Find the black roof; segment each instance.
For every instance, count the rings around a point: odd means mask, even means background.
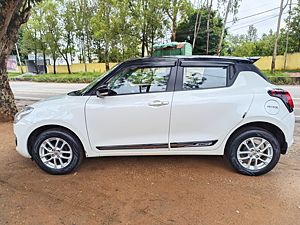
[[[203,61],[221,61],[226,62],[243,63],[252,64],[257,61],[261,57],[237,57],[221,56],[201,55],[193,55],[189,56],[183,55],[179,55],[177,56],[173,56],[153,57],[148,57],[129,60],[127,61],[135,61],[139,62],[139,61],[143,62],[156,61],[168,61],[171,59],[177,60],[178,59],[182,59],[190,61],[198,60]]]
[[[215,61],[227,61],[242,62],[246,63],[248,62],[253,63],[261,58],[259,57],[236,57],[226,56],[208,55],[193,55],[189,56],[180,55],[176,56],[164,56],[166,57],[170,57],[186,59],[194,60],[196,59],[200,60]]]

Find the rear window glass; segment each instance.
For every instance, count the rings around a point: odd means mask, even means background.
[[[226,87],[227,67],[186,67],[184,68],[183,81],[183,90],[198,89],[214,88],[221,87]]]

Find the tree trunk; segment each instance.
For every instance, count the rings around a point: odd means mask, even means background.
[[[54,69],[53,73],[56,74],[56,58],[55,53],[52,53],[53,61],[53,69]]]
[[[156,29],[152,28],[151,41],[151,47],[150,52],[150,56],[153,57],[153,50],[154,42],[155,34],[155,30]]]
[[[143,31],[142,29],[142,50],[141,48],[142,52],[142,56],[140,57],[145,57],[145,53],[146,43],[146,37],[145,32],[146,34],[145,28],[145,26]]]
[[[21,6],[19,0],[14,0],[10,1],[6,1],[2,3],[2,0],[1,3],[1,11],[0,15],[1,19],[0,28],[0,37],[1,39],[6,35],[8,27],[11,25],[11,21],[14,15],[13,11],[14,12],[19,10]]]
[[[194,50],[194,49],[196,42],[198,34],[200,30],[202,18],[203,11],[201,7],[200,17],[199,15],[199,11],[197,14],[195,25],[194,32],[193,42],[192,46],[192,50]],[[199,20],[198,18],[199,16]]]
[[[87,33],[87,53],[88,63],[92,63],[91,48],[91,44],[90,37]]]
[[[207,27],[207,32],[206,47],[206,55],[208,55],[209,47],[210,31],[210,20],[211,12],[212,4],[212,0],[211,0],[210,5],[208,8],[208,12]]]
[[[105,61],[106,71],[108,71],[110,69],[109,64],[109,59],[108,46],[108,42],[106,38],[105,40],[105,44],[104,57]]]
[[[286,44],[284,56],[284,70],[286,70],[287,64],[287,58],[288,50],[289,40],[290,26],[290,22],[292,10],[292,0],[290,0],[289,9],[289,14],[288,18],[287,27],[288,28],[287,31],[286,40]]]
[[[17,109],[14,100],[14,96],[9,84],[8,79],[6,67],[7,60],[3,59],[7,57],[5,57],[1,51],[0,58],[1,65],[5,65],[5,69],[3,66],[0,66],[0,115],[0,122],[12,121],[17,111]],[[2,64],[3,61],[6,61],[5,64]]]
[[[172,20],[172,31],[171,42],[175,42],[176,41],[177,27],[176,17],[175,16]]]
[[[228,2],[225,16],[223,25],[222,30],[222,31],[219,43],[218,45],[217,54],[219,57],[221,50],[222,44],[225,32],[225,28],[226,26],[227,20],[231,6],[231,1],[233,0],[228,0]]]
[[[65,53],[65,54],[59,49],[58,49],[60,54],[63,58],[65,61],[67,65],[68,73],[71,74],[70,65],[69,64],[68,57],[68,53]]]
[[[35,59],[34,63],[36,71],[34,72],[37,74],[39,74],[39,69],[37,63],[38,63],[37,59],[38,61],[37,53],[38,55],[37,49],[35,46],[35,52],[34,50],[35,54]]]
[[[17,0],[13,0],[11,1],[7,1],[1,5],[0,20],[0,122],[8,121],[12,121],[17,110],[14,100],[14,96],[9,84],[7,72],[7,62],[10,54],[17,40],[18,31],[21,24],[27,21],[28,16],[27,11],[29,12],[30,10],[23,11],[22,15],[18,14],[23,2]]]
[[[43,54],[44,68],[44,73],[47,74],[48,73],[47,69],[47,65],[46,56],[45,50],[43,50]]]
[[[96,42],[97,47],[97,51],[98,63],[101,63],[102,62],[101,51],[101,42],[99,41]]]
[[[271,73],[274,73],[275,71],[275,65],[277,53],[278,41],[280,29],[280,24],[283,11],[286,6],[284,8],[283,5],[283,1],[285,0],[281,0],[280,10],[277,24],[277,29],[275,41],[274,45],[274,49],[272,58],[271,67]]]
[[[18,32],[18,27],[12,27],[10,22],[9,26],[4,34],[1,39],[0,47],[0,120],[1,122],[6,121],[12,121],[14,115],[17,111],[17,109],[14,100],[14,96],[9,84],[7,72],[7,62],[10,54],[17,40],[16,35]]]
[[[69,62],[67,58],[66,58],[67,67],[68,69],[68,73],[71,74],[71,71]],[[67,55],[65,56],[67,57]]]

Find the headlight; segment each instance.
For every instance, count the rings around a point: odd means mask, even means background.
[[[16,114],[14,118],[14,122],[15,124],[19,121],[24,117],[32,112],[34,108],[32,107],[26,107],[20,111]]]

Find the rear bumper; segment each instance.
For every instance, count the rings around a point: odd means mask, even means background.
[[[281,121],[281,127],[283,132],[285,136],[286,144],[287,144],[286,149],[290,147],[293,143],[294,141],[293,137],[295,126],[295,119],[294,112],[287,114]]]

